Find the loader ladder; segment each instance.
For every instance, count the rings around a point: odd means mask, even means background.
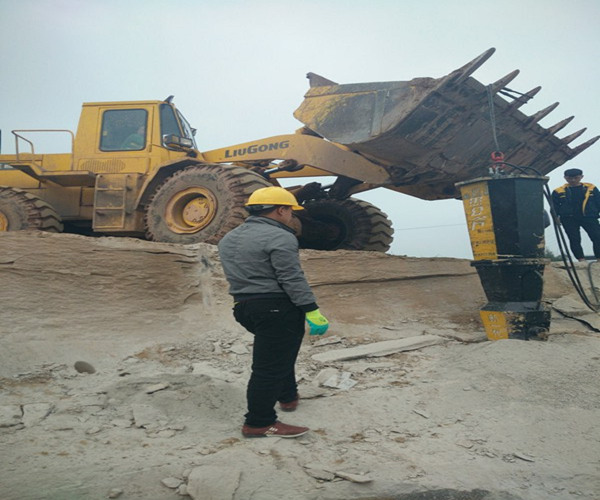
[[[129,173],[125,174],[98,174],[96,178],[96,183],[94,195],[93,229],[98,231],[123,230],[126,225],[126,216],[133,213],[135,197],[140,185],[141,174],[135,173]]]

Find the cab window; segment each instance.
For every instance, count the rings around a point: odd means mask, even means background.
[[[146,145],[147,115],[147,111],[143,109],[127,109],[123,110],[108,110],[103,113],[100,146],[100,150],[105,151],[136,151],[143,150]]]
[[[177,111],[177,114],[179,118],[179,120],[183,127],[185,132],[185,137],[192,140],[193,145],[197,150],[197,146],[194,138],[196,130],[191,127],[187,121],[179,111]]]
[[[166,135],[170,135],[181,136],[181,130],[178,123],[173,110],[171,106],[167,104],[161,104],[160,109],[161,131],[161,137],[164,137]]]

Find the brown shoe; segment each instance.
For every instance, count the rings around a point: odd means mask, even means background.
[[[285,412],[291,412],[296,410],[299,403],[299,395],[297,394],[295,399],[293,401],[287,402],[280,402],[280,409]]]
[[[264,427],[251,427],[243,424],[242,431],[243,436],[248,437],[272,437],[291,438],[295,438],[303,435],[310,430],[306,427],[294,426],[282,423],[282,422],[277,421],[270,426]]]

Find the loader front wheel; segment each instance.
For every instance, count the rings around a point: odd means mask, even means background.
[[[188,167],[176,172],[165,180],[159,187],[149,202],[146,212],[146,238],[156,241],[187,244],[201,242],[215,244],[229,231],[243,222],[248,215],[243,205],[254,190],[271,185],[261,176],[243,167],[233,167],[218,165],[202,165]]]
[[[336,250],[341,249],[386,252],[390,248],[393,232],[392,225],[386,214],[373,205],[365,201],[353,198],[342,200],[319,200],[309,201],[304,204],[306,214],[299,213],[302,223],[302,234],[299,238],[300,247],[321,250]]]
[[[63,224],[59,215],[49,204],[38,197],[26,191],[16,188],[0,186],[0,231],[39,230],[51,232],[62,232],[63,228]]]

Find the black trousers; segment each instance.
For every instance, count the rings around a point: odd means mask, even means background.
[[[592,217],[565,217],[561,216],[561,223],[569,240],[571,250],[575,258],[579,259],[584,258],[584,253],[581,244],[581,237],[580,228],[584,229],[592,242],[594,255],[598,260],[600,257],[600,225],[597,219]]]
[[[276,401],[289,402],[295,399],[297,394],[297,385],[295,375],[295,364],[304,334],[305,313],[286,298],[272,298],[268,299],[255,299],[237,303],[234,307],[234,318],[255,336],[252,361],[252,371],[247,390],[248,411],[245,415],[245,424],[255,427],[264,427],[275,423],[277,416],[275,409]]]

